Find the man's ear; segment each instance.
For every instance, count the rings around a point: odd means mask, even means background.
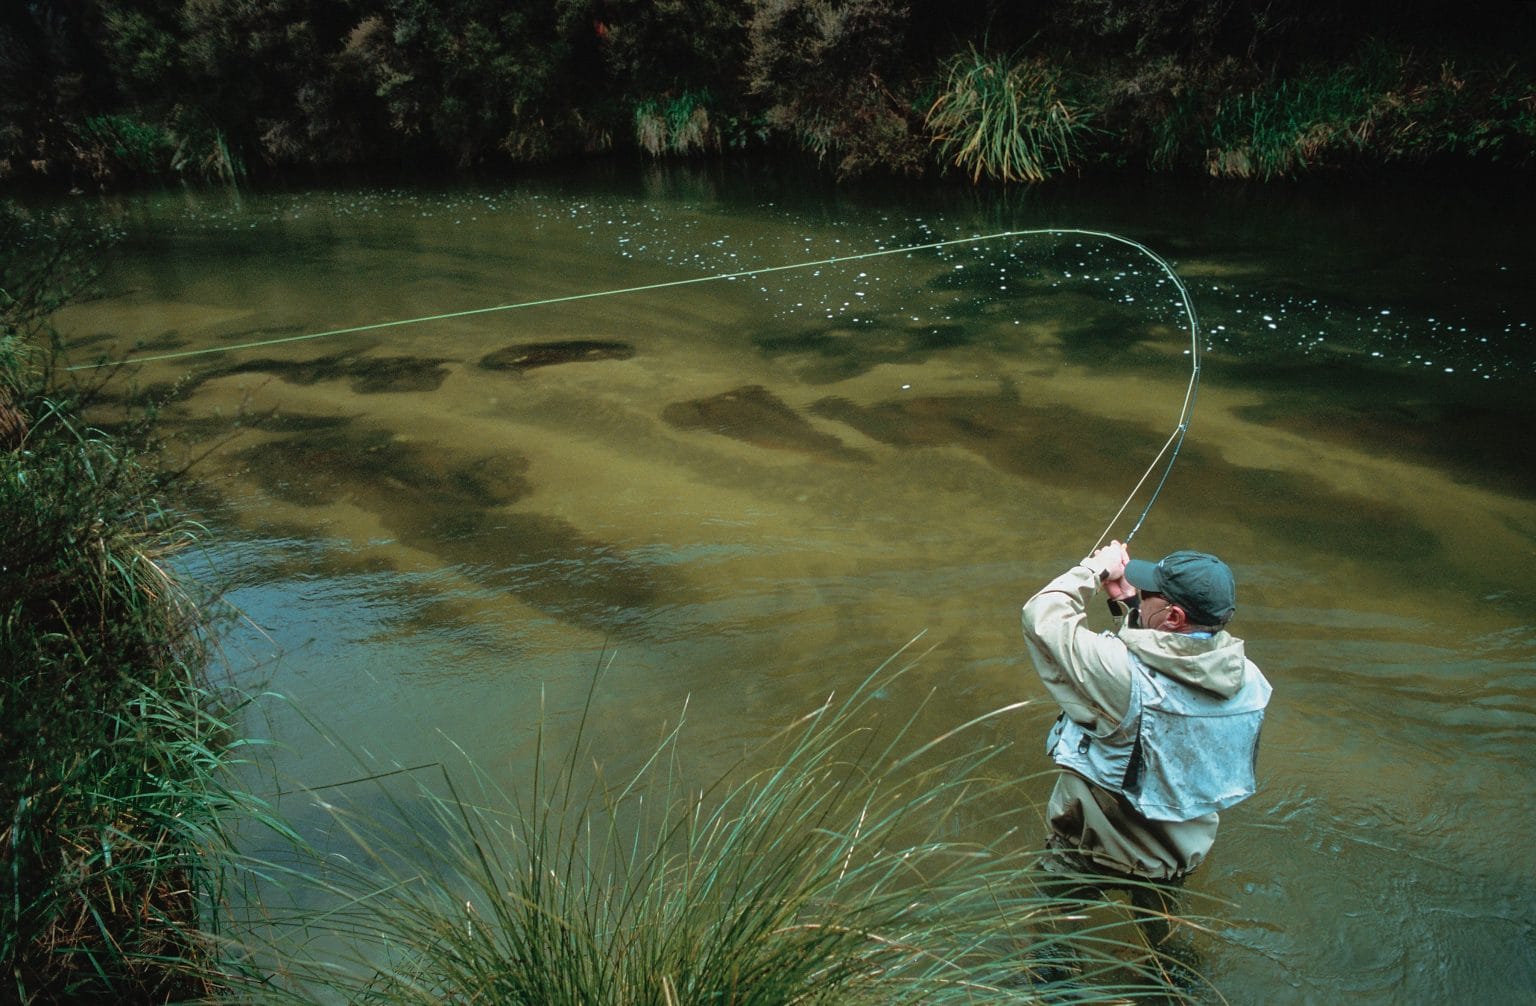
[[[1176,604],[1169,604],[1166,609],[1165,624],[1166,631],[1181,632],[1190,625],[1188,615],[1182,607]]]

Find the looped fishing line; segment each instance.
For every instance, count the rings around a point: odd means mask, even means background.
[[[1192,370],[1177,423],[1164,445],[1089,551],[1100,547],[1166,455],[1168,461],[1146,505],[1124,541],[1128,544],[1140,529],[1167,480],[1187,432],[1194,405],[1200,370],[1199,324],[1189,292],[1169,262],[1139,242],[1110,232],[1073,228],[1041,228],[999,232],[790,264],[722,273],[632,287],[611,289],[348,327],[244,343],[100,361],[66,367],[71,372],[232,352],[513,310],[673,288],[696,284],[739,279],[901,254],[1029,236],[1085,236],[1116,242],[1132,247],[1152,260],[1165,272],[1179,293],[1190,324]]]

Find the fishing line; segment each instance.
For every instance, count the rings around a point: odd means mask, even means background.
[[[1110,232],[1073,228],[1040,228],[998,232],[789,264],[706,275],[645,285],[588,292],[374,323],[229,345],[129,357],[68,366],[64,370],[74,372],[227,353],[393,328],[572,302],[655,291],[718,281],[727,281],[890,256],[1030,236],[1083,236],[1117,242],[1135,249],[1158,265],[1177,289],[1189,321],[1192,370],[1175,429],[1089,552],[1100,547],[1167,455],[1167,463],[1146,505],[1124,541],[1128,544],[1138,532],[1167,481],[1185,437],[1193,411],[1200,372],[1199,322],[1188,289],[1168,261],[1139,242]]]

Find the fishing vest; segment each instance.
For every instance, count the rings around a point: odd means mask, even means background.
[[[1099,786],[1124,796],[1145,818],[1163,821],[1187,821],[1234,805],[1254,793],[1257,750],[1264,711],[1273,689],[1254,664],[1246,661],[1242,686],[1231,698],[1223,698],[1152,671],[1128,651],[1131,670],[1130,707],[1124,719],[1104,737],[1093,735],[1063,713],[1047,738],[1046,751],[1058,765],[1076,772]]]

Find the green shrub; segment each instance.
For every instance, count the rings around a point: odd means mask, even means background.
[[[908,48],[911,19],[910,6],[890,0],[770,0],[757,6],[750,25],[747,70],[751,92],[767,104],[764,116],[767,125],[819,159],[831,159],[841,177],[874,172],[919,176],[929,167],[920,114],[913,106],[915,76]]]
[[[1384,159],[1421,160],[1446,155],[1528,164],[1536,154],[1536,82],[1528,71],[1511,64],[1483,63],[1460,67],[1448,61],[1420,71],[1397,92],[1384,101],[1380,116],[1380,144]]]
[[[76,128],[76,141],[80,159],[91,166],[93,177],[100,181],[109,180],[120,176],[151,177],[164,174],[168,167],[175,144],[173,138],[161,128],[120,115],[90,116]]]
[[[1512,66],[1459,68],[1450,61],[1427,66],[1409,54],[1372,41],[1339,65],[1301,72],[1268,85],[1213,97],[1214,111],[1197,129],[1205,168],[1212,176],[1267,179],[1292,176],[1319,168],[1335,168],[1366,160],[1382,163],[1401,161],[1420,162],[1447,155],[1527,164],[1536,146],[1536,88],[1529,77]],[[1199,101],[1188,98],[1164,126],[1153,162],[1172,163],[1177,132],[1189,133],[1190,111]]]

